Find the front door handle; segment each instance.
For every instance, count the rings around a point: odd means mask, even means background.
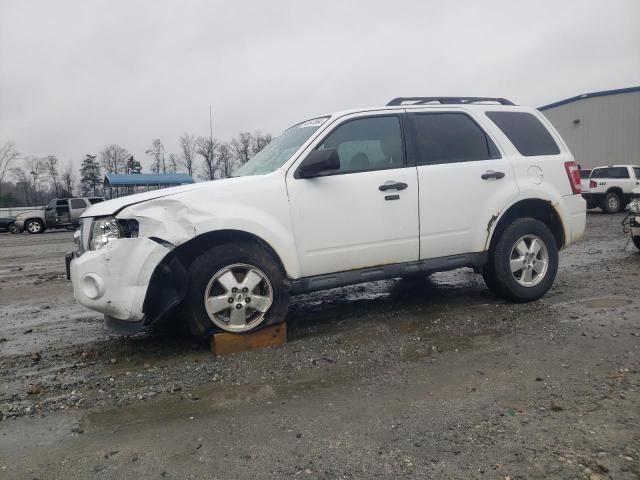
[[[390,181],[388,181],[381,185],[379,186],[379,190],[385,192],[383,191],[394,190],[403,190],[407,188],[409,186],[405,183],[401,182]]]
[[[495,179],[500,179],[504,177],[505,173],[497,171],[489,170],[480,176],[483,180],[487,180],[492,178]]]

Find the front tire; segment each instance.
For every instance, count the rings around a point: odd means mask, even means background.
[[[510,301],[517,302],[527,302],[539,299],[550,289],[556,276],[558,265],[558,249],[555,238],[549,228],[541,221],[531,218],[522,218],[516,220],[503,231],[489,255],[488,262],[483,271],[485,282],[492,291]]]
[[[215,246],[195,259],[191,267],[188,289],[184,304],[189,330],[194,337],[204,340],[217,331],[225,331],[235,333],[246,333],[266,326],[284,322],[290,301],[288,289],[284,283],[284,275],[277,260],[272,255],[259,245],[247,242]]]
[[[44,229],[44,225],[41,220],[35,219],[31,219],[26,222],[25,226],[25,230],[30,234],[40,234],[44,232],[45,228]]]
[[[608,192],[605,196],[601,207],[605,213],[613,214],[617,213],[621,210],[622,206],[622,202],[620,196],[615,192]]]

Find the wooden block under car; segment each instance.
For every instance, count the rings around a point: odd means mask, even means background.
[[[213,334],[211,340],[211,350],[214,355],[219,356],[223,356],[245,351],[281,345],[287,342],[287,334],[286,323],[282,323],[277,325],[266,327],[255,332],[245,333],[230,333],[226,332]]]

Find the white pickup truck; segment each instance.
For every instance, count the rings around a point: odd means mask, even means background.
[[[632,190],[640,186],[640,166],[634,165],[615,165],[595,168],[591,171],[588,180],[583,178],[581,182],[582,186],[582,196],[587,202],[587,208],[591,209],[599,206],[606,213],[616,213],[624,209],[631,199]]]

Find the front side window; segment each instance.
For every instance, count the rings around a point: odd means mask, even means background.
[[[402,133],[400,120],[396,115],[390,116],[370,117],[352,120],[338,126],[316,149],[337,149],[340,160],[340,169],[334,173],[348,173],[395,168],[401,168],[404,164],[404,153]]]
[[[500,129],[504,133],[521,155],[528,156],[556,155],[560,153],[559,147],[549,132],[536,116],[530,113],[524,112],[494,111],[490,111],[485,113]]]
[[[246,163],[233,172],[233,176],[245,176],[262,175],[270,173],[276,170],[286,163],[294,154],[329,117],[320,117],[315,119],[309,120],[293,126],[286,130],[279,136],[275,138],[266,146],[255,155]]]
[[[499,152],[494,143],[478,125],[468,115],[461,113],[427,113],[414,115],[420,153],[419,164],[437,164],[476,161],[500,158]]]

